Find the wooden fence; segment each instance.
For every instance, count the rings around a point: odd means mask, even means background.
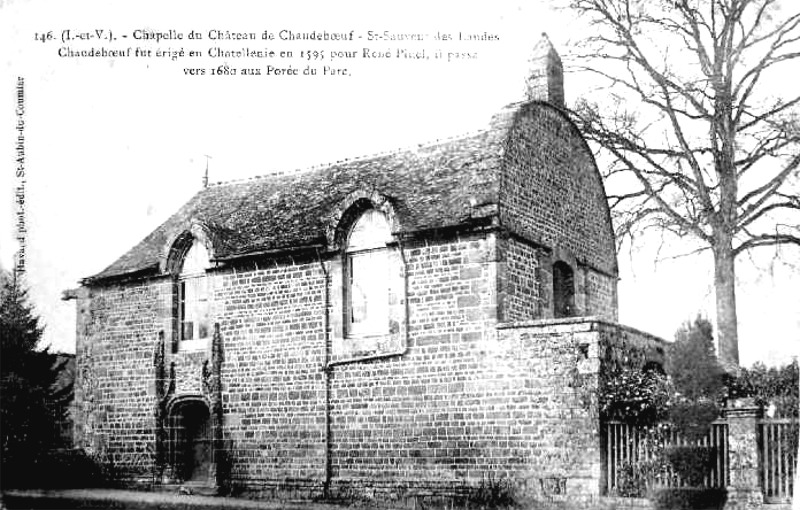
[[[668,465],[659,465],[659,452],[673,447],[686,446],[701,446],[709,448],[712,458],[712,469],[704,476],[703,485],[712,488],[724,488],[728,482],[728,443],[727,424],[721,420],[714,423],[708,434],[700,440],[690,441],[673,430],[665,427],[657,435],[640,427],[618,422],[605,422],[603,428],[602,452],[604,457],[601,491],[605,494],[613,494],[623,496],[642,496],[645,488],[654,486],[673,487],[685,486],[686,482]]]
[[[772,503],[787,502],[791,501],[797,459],[798,437],[798,421],[794,419],[765,419],[758,422],[758,436],[760,448],[760,462],[761,484],[766,501]]]

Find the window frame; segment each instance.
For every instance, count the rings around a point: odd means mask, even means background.
[[[210,304],[208,284],[208,278],[205,274],[179,277],[178,282],[178,321],[179,341],[184,342],[198,340],[208,340],[211,336],[211,325],[209,309]],[[191,294],[187,299],[187,284],[195,283],[196,287],[203,287],[201,291],[197,291],[197,299],[191,299]],[[187,338],[185,332],[185,324],[191,324],[192,336]],[[186,314],[187,302],[192,309],[193,308],[195,313],[191,314]],[[187,315],[189,315],[195,320],[187,321]],[[203,329],[203,314],[205,317],[205,326]],[[204,331],[206,336],[199,336]]]
[[[350,227],[343,253],[343,321],[345,338],[367,338],[384,336],[390,334],[389,272],[390,268],[389,243],[392,242],[390,226],[387,216],[382,212],[374,208],[367,208],[357,215]],[[367,296],[365,301],[369,302],[371,297],[380,293],[383,297],[384,302],[377,308],[376,316],[369,317],[369,311],[366,319],[361,325],[355,321],[354,286],[356,282],[357,274],[355,263],[360,259],[365,260],[379,254],[382,259],[378,262],[380,266],[377,272],[384,272],[379,281],[380,288],[375,289],[373,284],[373,291]],[[375,230],[376,240],[364,246],[351,247],[352,236],[360,222],[369,214],[378,215],[385,229]],[[374,260],[366,263],[374,265]]]
[[[193,237],[183,252],[180,258],[177,273],[174,280],[176,305],[175,309],[176,331],[176,347],[181,350],[199,350],[205,348],[212,337],[211,302],[210,280],[207,273],[210,266],[210,259],[208,251],[205,245],[200,239]],[[188,269],[184,266],[193,254],[192,250],[196,247],[202,248],[202,257],[198,260],[192,261],[201,264]],[[191,322],[191,337],[187,338],[185,326]],[[205,317],[205,329],[202,328],[202,317]],[[187,317],[193,317],[193,321],[186,321]],[[194,287],[195,296],[189,291]],[[205,336],[199,336],[204,329]],[[186,309],[192,306],[192,310]]]

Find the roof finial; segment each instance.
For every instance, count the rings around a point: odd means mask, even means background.
[[[204,155],[206,159],[206,164],[205,173],[203,179],[203,188],[207,188],[208,187],[209,179],[209,160],[212,159],[210,155]]]
[[[535,46],[529,62],[530,73],[526,80],[525,87],[526,101],[545,101],[560,107],[564,107],[563,67],[559,56],[545,32],[543,32],[539,41]]]

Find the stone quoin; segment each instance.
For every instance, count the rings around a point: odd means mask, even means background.
[[[604,360],[634,351],[656,360],[663,351],[660,340],[617,324],[617,271],[614,236],[602,181],[587,143],[565,113],[561,61],[545,36],[534,52],[525,101],[507,106],[480,132],[381,155],[346,161],[293,174],[268,176],[207,186],[144,240],[73,292],[77,305],[76,445],[107,456],[132,479],[154,477],[160,484],[189,484],[283,496],[363,496],[392,499],[424,495],[459,496],[477,488],[486,478],[508,479],[525,492],[591,496],[600,494],[601,462],[597,387]]]

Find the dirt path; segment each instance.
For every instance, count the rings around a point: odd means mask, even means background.
[[[71,489],[67,490],[14,490],[4,491],[2,495],[2,509],[43,509],[48,508],[57,509],[83,509],[104,508],[143,510],[160,510],[217,508],[229,510],[297,510],[301,509],[314,510],[341,510],[347,507],[332,504],[305,502],[260,501],[236,498],[189,495],[173,493],[107,489]]]

